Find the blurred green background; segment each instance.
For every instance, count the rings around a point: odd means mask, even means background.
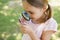
[[[21,40],[21,36],[22,36],[19,29],[19,16],[20,14],[23,10],[21,6],[22,4],[21,5],[21,0],[0,0],[0,40]],[[54,6],[52,7],[53,11],[53,16],[54,14],[53,18],[54,17],[58,24],[58,31],[54,34],[52,35],[51,40],[60,40],[60,5],[56,6]],[[56,0],[58,1],[60,0]]]

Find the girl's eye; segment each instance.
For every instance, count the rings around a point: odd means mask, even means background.
[[[31,14],[33,14],[33,12],[29,11],[27,11]]]

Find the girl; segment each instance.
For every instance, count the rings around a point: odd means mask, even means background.
[[[28,21],[23,18],[20,20],[20,23],[22,27],[20,27],[22,34],[23,32],[22,40],[50,40],[51,35],[57,31],[57,22],[53,19],[50,5],[48,4],[48,0],[22,0],[24,10],[28,13],[26,14],[29,14],[30,18],[30,20]]]

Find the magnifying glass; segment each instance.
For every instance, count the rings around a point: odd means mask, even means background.
[[[22,15],[24,18],[25,19],[28,21],[30,20],[30,18],[29,14],[25,11],[24,12],[23,10]]]

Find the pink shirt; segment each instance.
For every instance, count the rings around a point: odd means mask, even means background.
[[[32,28],[35,33],[39,39],[41,36],[43,31],[49,31],[47,30],[57,31],[57,22],[52,18],[51,18],[44,23],[40,24],[36,24],[32,23],[31,19],[30,21],[23,22],[28,25],[28,27]],[[32,40],[28,34],[23,34],[22,40]]]

